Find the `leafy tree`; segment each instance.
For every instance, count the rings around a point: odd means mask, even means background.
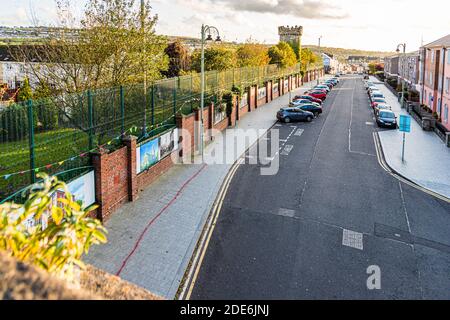
[[[268,53],[270,58],[270,63],[273,64],[277,64],[284,68],[285,67],[289,67],[293,66],[297,63],[297,59],[294,51],[290,45],[288,43],[284,42],[280,42],[279,44],[270,48]]]
[[[371,74],[375,74],[376,70],[376,64],[372,63],[371,62],[368,66],[369,68],[369,73]]]
[[[34,187],[25,204],[6,203],[0,205],[0,248],[19,260],[24,262],[28,262],[56,275],[66,278],[72,279],[75,266],[84,267],[81,258],[83,254],[87,254],[91,245],[106,243],[106,231],[100,221],[88,217],[88,213],[96,207],[83,209],[81,205],[75,201],[69,192],[66,185],[55,177],[50,177],[42,174],[43,181]],[[51,219],[45,229],[40,225],[29,227],[24,222],[31,218],[39,221],[46,213],[50,213]],[[56,199],[57,203],[53,204],[52,195],[59,190],[64,190],[64,197]]]
[[[29,83],[29,79],[27,78],[25,78],[23,83],[19,90],[19,92],[17,98],[19,102],[21,102],[29,100],[33,98],[33,95],[32,90]]]
[[[319,56],[317,55],[311,50],[307,48],[303,48],[301,54],[301,58],[302,70],[305,71],[309,68],[309,66],[313,65],[319,62]]]
[[[262,66],[269,64],[270,60],[267,47],[261,44],[253,43],[249,41],[247,43],[240,46],[237,50],[237,59],[239,67]]]
[[[167,77],[174,77],[179,76],[182,72],[188,71],[190,67],[190,57],[188,49],[186,48],[180,40],[176,40],[176,41],[169,44],[165,50],[165,52],[169,58],[169,65],[168,70],[162,73]]]
[[[237,66],[237,59],[236,50],[232,48],[227,47],[223,45],[215,45],[205,49],[205,70],[208,71],[214,70],[221,71],[234,68]],[[200,50],[196,50],[193,54],[192,59],[192,68],[198,72],[202,71],[201,70],[201,54]]]

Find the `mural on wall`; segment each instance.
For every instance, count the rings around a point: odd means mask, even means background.
[[[159,138],[152,140],[144,144],[139,148],[140,152],[140,160],[139,162],[140,166],[140,170],[139,172],[146,170],[155,164],[159,161]]]
[[[274,83],[273,86],[273,91],[274,93],[278,93],[279,91],[279,86],[278,82],[276,83]]]
[[[240,107],[242,108],[248,105],[248,93],[244,93],[242,96],[240,103]]]
[[[159,141],[160,159],[162,159],[169,155],[174,151],[178,149],[178,129],[175,129],[165,134],[160,137]]]
[[[259,88],[258,91],[258,100],[259,100],[266,97],[267,93],[266,87],[262,87],[264,88]]]
[[[177,128],[176,128],[148,142],[147,142],[136,148],[136,170],[137,174],[148,169],[160,161],[164,158],[170,155],[173,151],[178,150],[179,146],[178,137],[179,139],[179,133]]]

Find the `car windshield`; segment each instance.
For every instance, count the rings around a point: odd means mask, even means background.
[[[380,112],[380,117],[385,118],[391,119],[395,118],[395,115],[393,113],[389,112]]]
[[[377,98],[379,99],[375,99],[375,102],[383,103],[387,102],[383,99]]]

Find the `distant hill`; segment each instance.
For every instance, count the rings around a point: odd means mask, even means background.
[[[370,51],[354,49],[335,48],[329,47],[321,47],[320,50],[322,52],[331,54],[340,61],[344,61],[348,59],[349,56],[357,56],[378,57],[383,58],[394,54],[394,52]],[[320,48],[316,45],[304,45],[303,48],[307,48],[311,49],[314,53],[318,53]]]

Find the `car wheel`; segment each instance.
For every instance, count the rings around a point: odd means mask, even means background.
[[[306,119],[307,122],[311,122],[313,120],[311,116],[308,116]]]
[[[290,123],[291,119],[289,117],[285,117],[287,118],[284,118],[284,122],[286,123]]]
[[[320,115],[319,114],[318,112],[315,112],[314,115],[316,118]]]

